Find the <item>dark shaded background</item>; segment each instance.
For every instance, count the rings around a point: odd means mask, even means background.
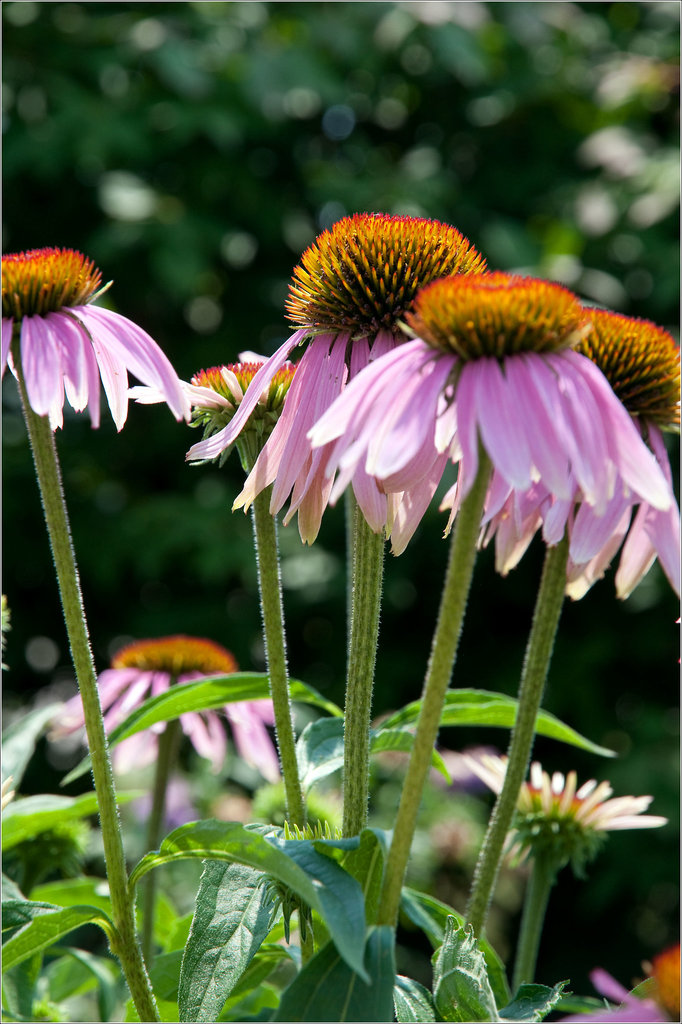
[[[346,214],[362,210],[429,216],[456,225],[485,253],[491,268],[520,270],[564,282],[591,301],[657,321],[678,335],[678,3],[4,3],[4,252],[55,244],[82,249],[114,284],[105,301],[146,328],[162,344],[183,379],[250,348],[269,354],[287,335],[283,305],[292,268],[318,232]],[[672,818],[666,830],[615,835],[584,883],[565,875],[552,900],[538,977],[549,984],[570,975],[574,991],[590,991],[587,970],[600,963],[629,985],[643,961],[676,938],[678,845],[677,603],[657,565],[626,604],[615,600],[611,573],[582,602],[565,606],[545,706],[593,739],[617,749],[621,758],[610,763],[540,740],[535,750],[549,768],[611,778],[617,793],[655,794],[652,811]],[[58,442],[97,665],[102,669],[122,639],[182,632],[211,637],[233,649],[242,668],[264,667],[249,519],[228,511],[242,479],[236,458],[223,469],[186,466],[183,454],[197,437],[160,407],[132,407],[120,437],[107,417],[96,433],[85,416],[68,416]],[[9,713],[69,690],[69,659],[33,473],[13,379],[4,384],[4,586],[12,611],[4,691]],[[344,697],[345,599],[343,509],[328,510],[316,545],[302,548],[294,524],[281,532],[291,671],[340,703]],[[378,714],[419,695],[444,566],[443,517],[434,506],[404,556],[388,561],[375,707]],[[514,694],[543,554],[536,545],[505,581],[495,575],[490,551],[480,557],[455,682]],[[24,782],[26,794],[56,786],[64,765],[43,744]],[[506,741],[506,734],[452,729],[441,737],[446,746]],[[432,879],[450,872],[445,855]]]

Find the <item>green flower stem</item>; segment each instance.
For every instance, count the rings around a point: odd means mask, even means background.
[[[516,992],[521,984],[533,982],[540,940],[550,893],[556,878],[556,869],[551,857],[541,855],[532,857],[532,868],[526,891],[521,925],[514,969],[512,991]]]
[[[353,520],[352,555],[353,577],[352,602],[344,721],[343,816],[343,834],[346,838],[359,834],[367,824],[370,763],[370,727],[374,674],[378,639],[383,573],[384,537],[372,531],[359,507],[355,504]]]
[[[531,630],[527,644],[519,691],[517,715],[510,742],[504,783],[493,810],[478,860],[466,915],[476,934],[480,934],[484,928],[502,857],[506,836],[511,825],[520,790],[528,768],[535,731],[535,724],[542,698],[564,598],[569,539],[565,536],[559,544],[547,549]]]
[[[475,562],[482,512],[491,470],[490,459],[479,446],[479,469],[472,488],[459,509],[453,530],[448,563],[431,653],[426,675],[415,737],[395,823],[387,863],[377,923],[396,926],[402,886],[424,786],[431,764],[432,752],[437,739],[446,691],[452,674]]]
[[[128,881],[113,776],[97,687],[95,670],[88,635],[74,551],[72,544],[54,437],[47,418],[37,415],[30,406],[21,374],[19,385],[57,577],[74,667],[83,703],[85,723],[98,806],[115,931],[111,939],[112,951],[119,959],[140,1021],[159,1021],[158,1012],[136,934],[133,903],[128,894]],[[19,352],[14,348],[14,366],[20,366]]]
[[[173,766],[176,761],[181,735],[180,719],[175,719],[166,723],[165,728],[158,738],[158,747],[150,816],[148,823],[146,847],[150,851],[157,849],[165,825],[166,798],[168,783]],[[152,954],[154,915],[156,887],[156,872],[150,872],[145,882],[143,913],[142,948],[145,961],[150,966]]]
[[[289,688],[278,550],[276,518],[269,512],[271,485],[256,496],[252,505],[255,543],[268,675],[274,711],[276,735],[284,783],[288,821],[302,828],[305,824],[306,810],[298,769]]]

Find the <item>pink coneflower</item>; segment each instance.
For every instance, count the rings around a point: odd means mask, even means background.
[[[511,492],[527,492],[534,484],[560,502],[575,502],[576,489],[598,517],[606,514],[614,497],[632,492],[661,511],[670,508],[670,488],[665,476],[602,373],[590,360],[572,349],[589,329],[589,318],[574,295],[557,284],[497,272],[478,276],[455,276],[432,283],[419,293],[407,321],[419,337],[376,360],[342,395],[309,433],[314,447],[333,443],[326,472],[339,471],[332,499],[358,471],[375,477],[386,491],[411,490],[418,494],[427,473],[442,472],[444,454],[459,464],[455,503],[461,501],[471,488],[479,463],[478,444],[482,444],[496,469],[487,503],[504,502]]]
[[[510,837],[512,850],[523,858],[527,854],[552,853],[561,864],[573,861],[577,869],[596,852],[600,835],[609,831],[660,827],[668,823],[665,817],[643,814],[653,800],[652,796],[611,798],[613,791],[609,783],[590,780],[578,788],[576,772],[572,771],[566,776],[558,772],[549,775],[538,762],[532,762],[529,781],[523,784],[518,798],[516,815]],[[471,770],[497,795],[501,792],[506,772],[507,758],[499,755],[484,754],[478,757],[464,756]]]
[[[671,470],[661,431],[679,431],[679,397],[680,379],[679,350],[670,334],[654,324],[604,310],[586,309],[591,328],[576,348],[601,370],[650,448],[667,482],[669,502],[667,508],[660,508],[627,489],[615,488],[603,515],[582,501],[577,483],[571,500],[557,499],[548,488],[535,484],[525,493],[511,491],[500,478],[493,480],[484,522],[483,544],[495,537],[497,570],[504,574],[515,566],[540,526],[546,543],[556,543],[567,526],[570,538],[567,595],[579,600],[601,576],[622,545],[622,553],[615,581],[618,598],[627,598],[658,558],[675,592],[680,594],[680,534],[679,511],[673,494]],[[443,507],[450,506],[452,494],[445,497]],[[638,512],[632,519],[633,507],[639,504]]]
[[[180,635],[134,642],[122,648],[112,660],[112,667],[99,675],[98,685],[105,726],[108,733],[146,699],[164,692],[173,684],[219,674],[230,674],[238,670],[236,662],[230,651],[210,640]],[[275,782],[280,778],[278,757],[265,726],[274,722],[271,700],[249,701],[225,705],[225,715],[230,723],[236,748],[247,763],[257,768],[268,781]],[[181,727],[199,755],[210,761],[215,772],[220,770],[224,762],[227,744],[223,722],[217,711],[189,712],[180,716]],[[118,770],[125,771],[154,762],[156,755],[156,734],[164,728],[165,722],[125,739],[113,749],[113,761]],[[81,697],[77,695],[66,703],[54,721],[53,737],[58,738],[84,727]]]
[[[401,322],[420,287],[446,274],[479,274],[486,268],[483,258],[455,228],[427,219],[358,213],[345,218],[320,235],[295,268],[287,306],[288,317],[298,328],[258,372],[237,415],[225,430],[193,446],[188,455],[189,460],[213,458],[236,439],[268,381],[298,345],[307,344],[280,419],[233,506],[248,508],[257,493],[273,483],[270,511],[275,515],[290,498],[285,524],[297,513],[302,540],[312,542],[316,537],[332,485],[327,469],[327,451],[311,448],[308,431],[352,379],[374,359],[394,349],[405,338]],[[357,471],[352,488],[367,521],[375,532],[380,532],[393,517],[394,510],[374,480]],[[408,520],[415,515],[407,505],[402,514]]]
[[[617,1004],[613,1008],[588,1014],[561,1018],[562,1024],[582,1022],[586,1024],[632,1022],[632,1023],[680,1021],[680,944],[678,943],[654,957],[651,964],[643,964],[648,977],[636,987],[635,992],[630,992],[603,969],[597,968],[590,973],[590,979],[597,993]]]
[[[18,354],[29,403],[37,415],[48,416],[53,430],[63,426],[63,409],[65,398],[77,413],[89,408],[93,428],[100,424],[100,378],[118,431],[127,418],[128,370],[145,383],[158,389],[177,420],[189,418],[189,405],[170,362],[153,339],[136,324],[119,314],[90,304],[106,289],[101,288],[101,274],[94,264],[79,253],[68,249],[45,248],[2,256],[2,374],[8,364],[15,377],[19,369],[14,362]],[[20,344],[13,350],[12,341],[16,329]]]

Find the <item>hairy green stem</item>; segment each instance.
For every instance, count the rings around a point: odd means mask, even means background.
[[[480,464],[474,484],[462,504],[456,516],[440,607],[424,686],[414,742],[403,787],[388,857],[377,923],[396,926],[402,886],[415,828],[424,785],[430,768],[433,749],[437,738],[446,692],[452,674],[475,562],[482,513],[491,470],[490,460],[480,447]]]
[[[533,857],[531,861],[532,867],[525,894],[523,911],[514,969],[512,991],[516,992],[521,984],[533,982],[542,930],[550,894],[556,878],[556,870],[552,858],[540,855]]]
[[[278,549],[276,519],[269,510],[272,487],[268,487],[256,496],[252,505],[254,534],[268,676],[274,711],[276,736],[283,776],[288,820],[302,828],[305,824],[306,810],[298,769],[289,687]]]
[[[146,845],[148,851],[157,849],[164,827],[165,819],[167,789],[172,769],[177,757],[181,735],[181,728],[179,718],[166,723],[165,729],[159,736],[151,809],[148,824]],[[156,872],[150,872],[145,882],[143,907],[142,946],[145,962],[150,966],[152,954],[154,915],[156,888]]]
[[[374,674],[378,640],[383,574],[384,536],[372,531],[361,510],[356,503],[353,520],[353,587],[344,720],[343,817],[343,834],[345,838],[359,834],[367,824],[370,763],[370,728]]]
[[[135,929],[134,906],[128,894],[128,882],[114,782],[84,610],[54,437],[47,418],[37,415],[30,406],[21,373],[19,386],[57,577],[66,627],[76,676],[81,694],[95,790],[97,799],[115,931],[111,939],[112,951],[119,959],[140,1021],[158,1021],[159,1017]],[[19,352],[14,348],[14,366],[20,366]]]
[[[466,915],[476,934],[480,934],[484,928],[502,857],[506,837],[512,821],[520,790],[528,768],[535,731],[535,725],[543,694],[564,598],[568,552],[568,539],[566,535],[558,545],[547,548],[543,570],[525,655],[519,691],[517,714],[509,745],[507,765],[503,787],[495,803],[476,867]]]

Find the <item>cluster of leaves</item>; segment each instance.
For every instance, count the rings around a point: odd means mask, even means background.
[[[157,912],[156,937],[161,948],[150,973],[163,1021],[297,1020],[392,1020],[394,1011],[399,1021],[541,1020],[560,999],[562,987],[523,986],[511,1000],[501,959],[485,941],[479,945],[454,909],[428,895],[405,887],[401,907],[405,917],[424,933],[434,947],[432,993],[414,979],[396,974],[394,928],[375,925],[388,836],[380,830],[368,829],[352,839],[322,838],[320,829],[309,838],[289,838],[291,832],[268,825],[246,825],[209,818],[176,828],[137,864],[130,876],[131,891],[148,872],[185,860],[204,862],[194,913],[179,917],[167,898]],[[60,1019],[57,1005],[95,987],[101,1020],[110,1020],[120,997],[120,980],[109,957],[61,944],[67,936],[86,925],[99,925],[114,949],[116,938],[106,884],[103,879],[82,876],[21,886],[4,877],[2,909],[4,992],[6,1020]],[[239,674],[185,683],[145,702],[111,733],[112,746],[136,732],[191,710],[205,710],[243,699],[262,699],[268,693],[266,676]],[[4,855],[28,843],[43,854],[57,823],[68,830],[96,812],[94,793],[74,798],[46,795],[15,799],[4,812],[2,845]],[[293,682],[293,696],[331,714],[310,724],[299,737],[298,752],[306,789],[338,768],[342,758],[341,711],[305,684]],[[442,719],[449,724],[513,725],[517,702],[498,694],[451,690]],[[4,766],[19,784],[37,740],[55,710],[53,705],[26,716],[6,733]],[[373,733],[374,750],[409,751],[417,705],[407,706]],[[546,713],[539,712],[537,732],[596,753],[608,753]],[[289,945],[292,908],[297,911],[302,948]],[[315,937],[315,953],[301,964],[306,930]],[[434,764],[447,775],[442,759],[434,751]],[[119,793],[122,804],[140,794]],[[125,1020],[137,1019],[130,1003]],[[87,770],[87,758],[73,775]]]

